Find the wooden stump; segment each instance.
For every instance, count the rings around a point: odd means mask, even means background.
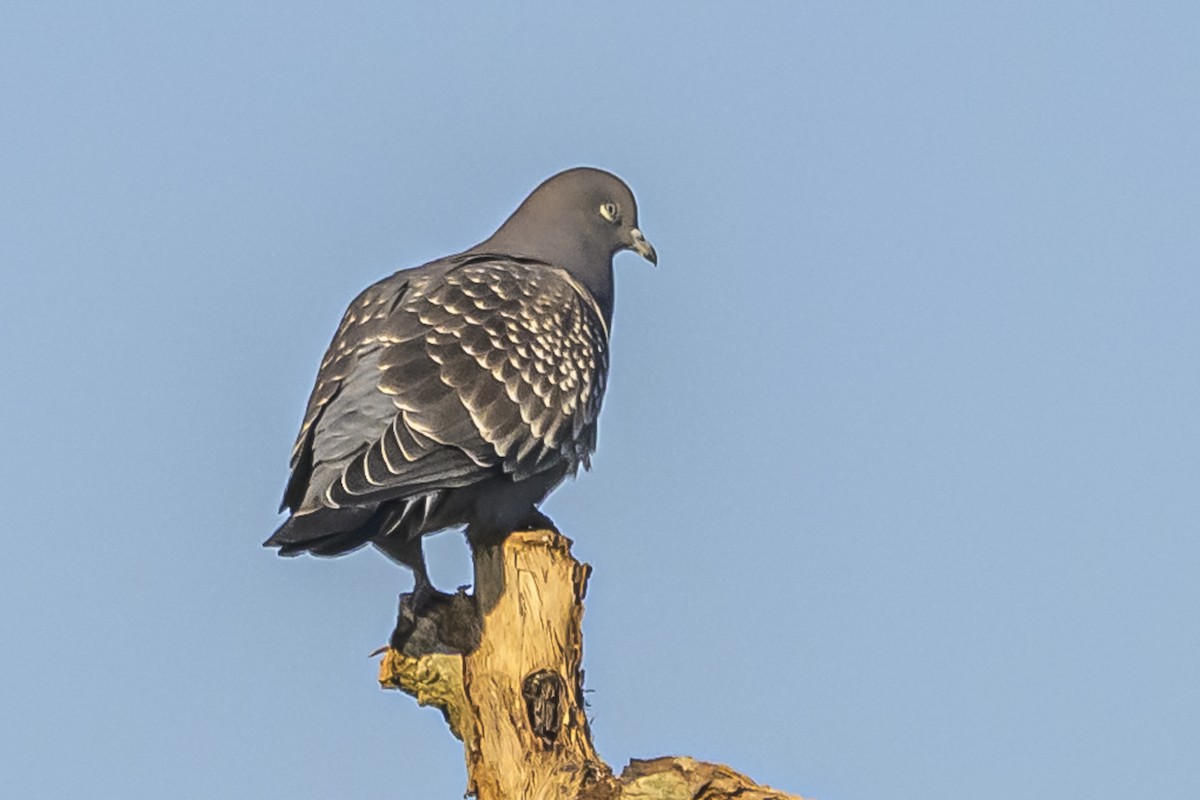
[[[700,800],[800,800],[756,784],[729,768],[680,757],[631,762],[618,779],[595,752],[584,709],[581,622],[589,568],[570,556],[570,541],[554,531],[515,532],[501,542],[475,548],[476,594],[468,607],[465,595],[449,596],[405,625],[405,632],[421,631],[420,641],[395,639],[380,665],[379,682],[386,688],[400,688],[423,704],[441,709],[454,735],[464,741],[468,776],[468,793],[481,800],[618,800]],[[473,608],[479,620],[463,621],[466,608]],[[471,639],[473,647],[463,647],[463,639]]]

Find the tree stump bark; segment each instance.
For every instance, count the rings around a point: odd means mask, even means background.
[[[502,541],[475,547],[475,595],[443,595],[418,614],[401,602],[400,622],[380,666],[379,681],[384,688],[397,688],[415,697],[420,705],[433,705],[442,711],[453,734],[464,742],[469,794],[480,800],[720,800],[800,800],[796,797],[763,787],[727,767],[674,757],[632,761],[618,778],[595,752],[584,708],[581,622],[589,568],[570,556],[570,540],[551,530],[515,532]]]

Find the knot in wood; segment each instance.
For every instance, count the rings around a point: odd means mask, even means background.
[[[525,702],[528,720],[532,730],[546,748],[551,747],[557,739],[561,725],[560,702],[563,692],[563,680],[556,672],[549,670],[541,670],[527,675],[522,684],[522,692]]]

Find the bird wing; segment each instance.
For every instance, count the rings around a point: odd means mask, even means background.
[[[468,484],[504,472],[518,480],[565,463],[572,469],[586,462],[596,443],[596,427],[607,369],[607,329],[593,297],[564,271],[538,261],[491,255],[474,255],[400,273],[368,289],[352,304],[323,363],[293,456],[293,476],[284,503],[294,510],[318,489],[322,506],[333,508],[368,505]]]
[[[376,401],[378,393],[374,380],[377,370],[371,363],[377,359],[387,318],[408,288],[408,270],[396,273],[364,289],[349,305],[322,360],[291,455],[289,479],[280,508],[297,512],[303,503],[315,469],[360,450],[367,430],[386,425],[394,414],[394,406]]]

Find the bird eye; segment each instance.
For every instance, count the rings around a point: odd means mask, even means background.
[[[619,222],[620,218],[620,211],[618,205],[612,202],[606,202],[601,205],[599,209],[600,215],[606,220],[613,223]]]

